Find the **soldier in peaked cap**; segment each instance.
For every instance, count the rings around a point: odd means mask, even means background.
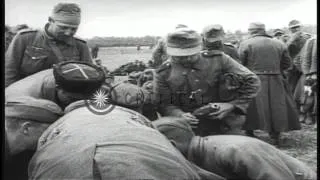
[[[154,103],[158,104],[161,115],[166,116],[172,116],[185,117],[189,123],[193,125],[194,129],[198,134],[203,135],[225,133],[239,133],[244,119],[239,117],[246,114],[246,108],[251,98],[255,97],[260,85],[260,82],[256,75],[234,60],[220,51],[205,51],[201,53],[201,37],[196,31],[186,28],[182,28],[174,31],[167,35],[167,51],[170,56],[169,61],[161,65],[157,72],[155,83],[155,90],[156,98]],[[243,85],[235,86],[227,86],[234,96],[226,96],[219,91],[219,79],[226,73],[231,74],[235,81]],[[192,114],[197,109],[209,104],[210,103],[221,108],[218,111],[209,113],[199,119]]]
[[[48,126],[59,118],[63,115],[61,108],[56,104],[50,101],[42,99],[36,99],[32,97],[26,96],[19,97],[13,97],[6,100],[5,105],[5,172],[4,177],[7,179],[27,179],[27,171],[28,163],[36,148],[37,143],[38,139],[42,133]]]
[[[40,98],[50,100],[58,104],[61,108],[65,108],[67,105],[76,100],[83,99],[90,97],[92,93],[99,89],[105,80],[105,76],[102,70],[98,67],[90,63],[85,62],[73,61],[66,62],[62,62],[54,66],[54,68],[42,71],[25,78],[14,83],[5,89],[6,98],[17,96],[31,96],[35,98]]]
[[[273,143],[278,144],[280,136],[280,132],[292,130],[296,130],[301,128],[298,121],[297,111],[292,99],[292,96],[287,92],[283,75],[286,70],[291,66],[291,60],[287,48],[284,43],[274,39],[266,33],[264,23],[256,22],[250,24],[248,29],[250,36],[250,38],[242,42],[239,48],[240,60],[244,66],[248,67],[251,70],[258,75],[261,81],[261,90],[251,103],[248,109],[247,119],[244,128],[249,136],[254,136],[253,130],[258,129],[264,130],[269,133],[273,141]]]
[[[293,180],[309,179],[316,180],[316,173],[304,163],[284,153],[275,147],[260,140],[244,136],[226,135],[220,135],[201,137],[194,135],[188,123],[187,124],[183,118],[177,118],[167,117],[152,122],[153,126],[166,136],[187,159],[204,169],[215,173],[228,179],[264,180],[284,179]]]
[[[218,24],[214,24],[216,25],[209,25],[204,28],[202,33],[203,49],[206,50],[221,50],[235,60],[239,61],[239,57],[238,53],[236,49],[232,44],[228,43],[224,43],[224,36],[225,34],[222,26]]]
[[[64,61],[74,61],[91,62],[91,56],[86,42],[74,36],[80,24],[81,14],[81,10],[77,4],[69,3],[58,3],[53,9],[52,13],[49,18],[49,22],[45,26],[43,30],[30,30],[30,29],[21,31],[17,34],[7,49],[5,57],[5,85],[6,87],[16,81],[40,71],[47,69],[52,68],[52,65]]]

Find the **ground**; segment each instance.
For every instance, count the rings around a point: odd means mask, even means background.
[[[300,160],[306,164],[317,172],[317,127],[314,125],[308,125],[302,124],[302,129],[293,131],[287,132],[282,133],[280,143],[279,149],[280,149],[286,153]],[[256,130],[255,135],[257,135],[259,139],[269,142],[271,140],[270,139],[267,133],[261,131],[257,131]]]

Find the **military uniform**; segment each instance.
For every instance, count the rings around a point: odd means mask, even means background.
[[[301,128],[298,119],[298,115],[296,107],[293,102],[291,94],[288,94],[283,77],[283,72],[290,67],[291,63],[287,48],[282,42],[276,40],[262,32],[258,32],[251,35],[251,37],[241,43],[239,48],[240,60],[244,66],[248,67],[251,70],[258,75],[261,81],[261,90],[251,103],[248,109],[247,119],[243,129],[250,130],[260,129],[269,132],[279,132],[291,130],[296,130]]]
[[[138,113],[128,109],[117,106],[110,112],[103,116],[92,113],[84,105],[73,108],[74,103],[65,109],[69,110],[65,115],[53,124],[43,133],[38,142],[37,150],[29,165],[29,175],[30,179],[208,179],[218,180],[222,178],[212,173],[203,170],[187,161],[162,134],[152,128],[150,121]],[[200,171],[209,173],[211,178],[207,178],[200,176]]]
[[[279,179],[294,180],[309,179],[316,180],[316,173],[304,163],[284,153],[273,146],[255,138],[245,137],[247,136],[223,135],[208,136],[204,137],[194,136],[190,126],[183,118],[177,118],[167,117],[152,122],[153,126],[166,136],[171,141],[177,145],[176,147],[181,151],[188,160],[209,171],[215,173],[228,179],[262,180],[272,180]]]
[[[260,86],[260,82],[256,75],[246,68],[222,52],[220,51],[215,50],[211,51],[203,51],[199,56],[199,61],[194,64],[193,67],[187,68],[177,63],[174,63],[172,60],[162,65],[157,71],[158,75],[156,77],[156,87],[157,97],[159,101],[161,114],[165,116],[180,116],[185,112],[193,112],[194,110],[211,102],[227,102],[233,104],[236,108],[233,112],[238,115],[245,115],[249,101],[255,96]],[[230,90],[219,85],[221,80],[226,73],[231,73],[235,75],[237,80],[241,83],[241,86],[236,89]],[[209,121],[204,121],[203,128],[208,128],[212,130],[216,125],[208,125]],[[233,116],[234,123],[237,123],[235,119]],[[215,121],[211,120],[211,124]]]
[[[225,43],[224,42],[222,51],[228,55],[235,60],[239,62],[240,62],[239,59],[239,55],[237,51],[237,47],[236,49],[231,43]]]
[[[6,87],[14,82],[39,71],[51,68],[53,64],[59,63],[61,61],[82,61],[91,62],[91,56],[86,42],[80,39],[74,37],[64,42],[55,40],[52,36],[50,36],[47,31],[48,25],[47,23],[44,30],[23,30],[18,33],[14,38],[6,52],[5,59],[5,85]],[[58,48],[63,57],[63,60],[59,60],[59,59],[53,50],[51,44],[55,44]]]

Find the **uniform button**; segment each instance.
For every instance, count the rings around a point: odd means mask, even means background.
[[[199,82],[198,78],[197,80],[196,78],[195,82]]]
[[[193,70],[192,68],[191,72],[195,72],[194,68]]]
[[[187,75],[187,72],[184,72],[181,74],[186,75]]]

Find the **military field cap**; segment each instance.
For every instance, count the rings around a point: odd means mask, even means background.
[[[208,42],[212,42],[221,41],[224,34],[224,30],[222,26],[218,24],[213,24],[215,25],[209,25],[204,28],[202,32],[202,35],[204,39]]]
[[[274,36],[281,35],[285,34],[284,33],[284,31],[280,29],[275,29],[273,32]]]
[[[188,56],[196,54],[200,52],[201,48],[201,38],[199,34],[195,31],[191,29],[187,28],[180,28],[168,34],[166,39],[167,43],[167,53],[172,56]]]
[[[183,28],[187,28],[189,26],[182,24],[177,24],[176,29]]]
[[[62,62],[53,66],[53,74],[57,85],[61,88],[69,92],[78,93],[91,93],[95,91],[99,88],[100,88],[102,84],[105,80],[105,76],[102,70],[102,69],[91,63],[86,62],[72,61],[65,61],[67,62]]]
[[[185,119],[177,117],[172,117],[168,116],[170,117],[163,117],[159,119],[152,122],[153,125],[157,130],[166,135],[166,133],[170,133],[170,131],[176,131],[176,133],[189,133],[193,135],[194,135],[193,131],[192,131],[191,127]]]
[[[288,27],[289,25],[289,29],[301,26],[301,23],[297,20],[294,20],[290,21]]]
[[[5,102],[5,117],[9,117],[22,119],[34,121],[42,123],[52,123],[57,120],[57,119],[63,115],[63,112],[59,106],[55,103],[51,101],[43,99],[38,99],[28,96],[21,96],[19,97],[12,97]]]
[[[81,17],[81,10],[79,6],[77,4],[73,3],[58,3],[53,9],[51,16],[52,19],[55,20],[58,25],[73,27],[78,27],[80,23]]]
[[[262,23],[258,22],[254,22],[249,24],[249,28],[247,29],[251,30],[260,29],[265,30],[265,25]]]

